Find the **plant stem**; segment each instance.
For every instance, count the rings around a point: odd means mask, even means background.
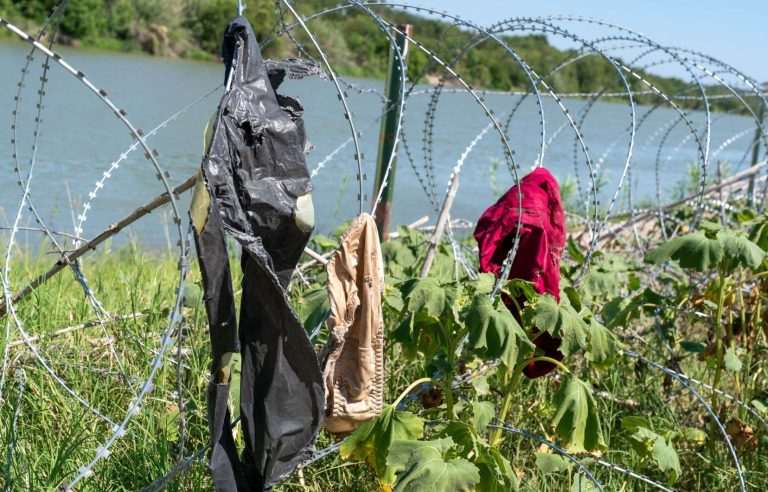
[[[723,363],[723,331],[722,314],[724,302],[725,288],[725,276],[722,267],[718,269],[719,275],[718,302],[714,326],[716,341],[716,362],[715,373],[713,381],[712,404],[713,409],[717,414],[718,400],[718,396],[715,390],[718,389]],[[710,426],[710,435],[715,435],[717,431],[714,420]]]
[[[439,322],[445,340],[445,344],[448,350],[446,354],[448,361],[448,365],[449,369],[443,377],[443,383],[442,385],[445,398],[447,413],[448,420],[455,420],[453,392],[453,372],[455,365],[455,359],[456,343],[454,338],[450,334],[450,329],[443,324],[445,323]]]
[[[550,357],[542,356],[538,356],[523,361],[517,364],[512,372],[511,377],[504,391],[505,395],[498,418],[502,422],[505,420],[510,407],[513,394],[521,380],[524,368],[528,365],[534,362],[548,362],[553,364],[566,373],[570,372],[567,367],[560,362]],[[502,434],[502,429],[496,429],[490,441],[491,446],[495,447],[500,443]]]
[[[509,381],[504,390],[504,398],[500,412],[498,417],[500,421],[504,421],[511,405],[512,396],[514,391],[519,384],[521,372],[514,371]],[[501,440],[502,434],[502,429],[496,429],[493,434],[490,440],[490,445],[493,447],[497,447]]]
[[[425,377],[417,380],[412,383],[403,391],[393,403],[392,406],[396,408],[407,395],[415,388],[421,384],[430,382],[435,385],[442,386],[441,382],[429,377]]]

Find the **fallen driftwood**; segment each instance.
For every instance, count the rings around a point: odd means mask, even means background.
[[[53,276],[84,255],[137,220],[145,216],[170,201],[169,193],[165,192],[139,207],[117,222],[112,224],[96,236],[71,252],[66,253],[47,271],[38,277],[25,287],[11,296],[11,302],[15,304]],[[171,190],[174,195],[178,195],[192,188],[197,181],[197,174],[189,177],[183,182]],[[6,314],[7,308],[4,302],[0,306],[0,315]]]
[[[627,219],[622,222],[616,223],[602,233],[598,241],[598,246],[605,245],[627,231],[632,228],[638,228],[642,237],[650,237],[650,233],[654,226],[653,221],[658,219],[659,211],[666,212],[696,200],[701,196],[705,199],[714,194],[725,196],[732,194],[736,188],[744,186],[745,182],[752,180],[768,166],[768,161],[763,161],[730,177],[715,185],[705,189],[701,194],[697,193],[666,204],[662,207],[633,214],[625,213],[615,216],[614,219]],[[581,244],[588,240],[589,231],[585,228],[573,237],[577,243]]]

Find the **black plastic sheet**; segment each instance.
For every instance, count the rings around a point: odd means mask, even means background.
[[[226,30],[222,52],[228,79],[233,69],[230,90],[223,96],[202,169],[208,203],[205,220],[195,220],[195,239],[204,287],[213,358],[212,379],[208,392],[208,414],[212,445],[209,465],[217,491],[263,491],[292,472],[298,463],[311,455],[323,418],[324,388],[316,353],[291,305],[285,289],[312,231],[311,184],[305,161],[306,138],[302,119],[303,109],[297,100],[274,93],[285,77],[294,78],[319,73],[319,67],[306,61],[263,62],[252,27],[244,17],[234,19]],[[240,413],[245,446],[242,456],[238,456],[232,433],[228,402],[229,386],[228,360],[234,352],[241,352]],[[232,236],[242,247],[243,288],[239,324],[236,315],[226,236]]]

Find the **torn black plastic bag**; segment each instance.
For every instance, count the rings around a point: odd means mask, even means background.
[[[204,207],[194,203],[191,212],[204,287],[213,358],[212,379],[208,392],[208,414],[212,446],[209,465],[216,488],[221,491],[263,491],[292,472],[296,465],[313,453],[315,439],[323,423],[324,388],[317,356],[291,305],[285,289],[312,231],[311,184],[305,161],[306,138],[301,117],[303,109],[297,100],[275,94],[274,89],[285,78],[318,72],[310,64],[292,60],[284,66],[270,61],[269,68],[263,61],[251,26],[240,16],[229,24],[224,39],[223,55],[228,72],[234,70],[230,91],[222,99],[202,168]],[[229,382],[228,360],[233,352],[241,352],[240,414],[246,449],[239,458],[234,442],[228,406]],[[235,238],[242,247],[243,288],[239,328],[236,318],[226,239],[226,233]]]

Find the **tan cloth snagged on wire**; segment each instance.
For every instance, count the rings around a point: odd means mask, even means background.
[[[333,433],[346,433],[352,431],[364,422],[381,414],[384,378],[383,369],[383,325],[381,299],[384,288],[383,263],[379,239],[375,222],[370,215],[364,213],[357,217],[342,236],[339,249],[334,253],[327,266],[328,288],[331,313],[328,320],[329,339],[322,356],[326,395],[325,429]]]

